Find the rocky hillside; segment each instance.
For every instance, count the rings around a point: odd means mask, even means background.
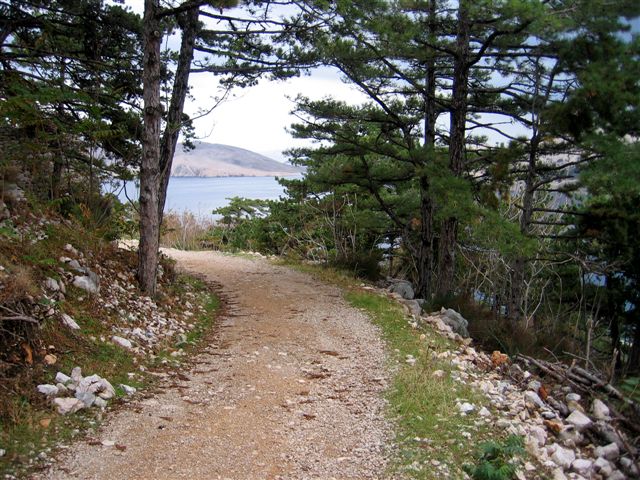
[[[124,402],[139,388],[151,386],[161,371],[178,364],[211,324],[218,300],[201,281],[175,274],[171,261],[163,260],[159,282],[159,296],[155,300],[140,294],[135,278],[136,255],[98,237],[95,231],[75,221],[45,212],[36,213],[27,208],[21,196],[14,196],[9,208],[0,201],[0,478],[22,478],[35,467],[49,464],[58,442],[90,431],[105,411]]]
[[[226,145],[200,142],[196,144],[196,148],[185,153],[180,146],[175,155],[172,172],[172,176],[179,177],[218,177],[241,176],[289,176],[301,173],[301,169],[288,164],[282,163],[248,150]]]

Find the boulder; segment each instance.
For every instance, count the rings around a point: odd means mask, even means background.
[[[411,283],[405,280],[400,280],[396,279],[391,281],[392,283],[389,288],[390,292],[398,294],[405,299],[412,300],[415,295],[414,290]]]
[[[78,330],[81,328],[80,327],[76,321],[70,316],[66,314],[62,314],[61,316],[61,320],[64,325],[68,328],[74,330]]]
[[[64,415],[71,414],[85,408],[85,403],[77,398],[65,397],[67,398],[55,398],[53,401],[54,406],[56,407],[59,414]]]
[[[593,465],[595,470],[599,473],[605,477],[610,476],[613,472],[613,468],[610,462],[602,457],[596,459]]]
[[[415,299],[413,300],[403,300],[402,303],[407,306],[411,315],[417,318],[421,317],[422,309],[422,305],[420,301]]]
[[[440,313],[443,321],[446,325],[450,326],[453,332],[456,333],[465,338],[469,338],[468,327],[468,321],[463,317],[459,313],[452,309],[445,309],[443,308]]]

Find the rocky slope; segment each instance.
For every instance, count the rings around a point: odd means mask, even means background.
[[[267,157],[245,149],[226,145],[200,142],[196,144],[196,148],[185,153],[180,146],[175,154],[172,171],[172,176],[181,177],[217,177],[240,176],[289,176],[301,173],[300,169],[291,165],[275,161]]]
[[[458,342],[459,348],[438,354],[438,359],[449,359],[453,368],[450,374],[454,380],[474,387],[486,395],[491,405],[490,409],[459,400],[454,404],[460,415],[476,416],[478,424],[492,425],[508,434],[523,437],[530,459],[517,474],[518,479],[550,478],[557,480],[615,479],[640,478],[637,442],[630,432],[625,432],[613,410],[597,396],[595,390],[591,395],[577,394],[571,387],[547,377],[539,377],[525,364],[513,363],[508,356],[497,351],[489,355],[471,346],[471,340],[466,332],[467,320],[451,309],[426,314],[421,312],[419,301],[413,299],[413,290],[408,282],[394,281],[387,290],[376,290],[383,294],[389,294],[405,307],[411,325],[416,329],[433,328],[450,339]],[[471,432],[460,432],[466,438],[472,438]],[[445,371],[438,371],[433,374],[446,375]],[[416,359],[408,358],[407,363],[412,364]]]

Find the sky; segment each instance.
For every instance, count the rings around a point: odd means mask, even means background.
[[[198,139],[203,142],[224,144],[247,149],[262,154],[279,161],[285,161],[284,150],[305,145],[309,145],[309,141],[293,139],[287,131],[291,124],[296,122],[296,118],[290,114],[294,107],[294,100],[297,95],[301,94],[312,99],[320,99],[329,95],[338,100],[343,100],[352,103],[360,103],[366,100],[365,96],[355,88],[342,82],[338,73],[328,68],[314,70],[311,74],[284,81],[262,81],[256,86],[234,90],[230,98],[220,105],[210,114],[194,121],[195,132]],[[184,111],[193,118],[202,110],[209,110],[215,103],[214,97],[220,95],[216,78],[211,74],[200,73],[191,75],[190,83],[193,100],[187,99]],[[143,14],[143,0],[125,0],[124,4],[137,13]],[[179,49],[179,38],[174,36],[167,44]]]
[[[309,145],[306,141],[293,139],[287,130],[291,124],[297,121],[296,117],[290,114],[294,107],[294,99],[299,93],[315,100],[330,95],[334,98],[352,103],[359,103],[365,101],[364,95],[353,87],[342,82],[337,73],[326,68],[314,72],[310,75],[277,82],[264,81],[253,87],[234,90],[233,97],[221,104],[209,115],[194,122],[197,136],[203,141],[211,143],[220,143],[248,149],[270,157],[276,160],[285,160],[282,151],[294,147]],[[193,117],[199,108],[207,109],[215,103],[212,99],[217,93],[215,79],[209,74],[196,74],[191,76],[190,82],[194,99],[185,105],[185,112]]]

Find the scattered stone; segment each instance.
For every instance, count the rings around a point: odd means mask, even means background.
[[[133,345],[131,341],[122,337],[115,335],[111,337],[112,342],[126,349],[132,349]]]
[[[111,440],[104,440],[100,443],[104,446],[106,446],[111,447],[115,445],[115,442]]]
[[[56,382],[60,383],[65,384],[71,381],[72,380],[71,377],[68,376],[61,372],[58,372],[55,378]]]
[[[130,396],[135,394],[137,391],[137,389],[128,385],[124,384],[120,384],[120,387],[124,390],[125,394]]]
[[[571,468],[572,470],[582,475],[587,474],[591,471],[593,464],[592,460],[584,459],[577,459],[571,463]]]
[[[99,283],[99,279],[97,275],[92,271],[88,270],[88,274],[84,276],[76,276],[73,281],[73,285],[92,294],[98,294],[100,289]]]
[[[551,460],[558,465],[566,469],[570,468],[575,459],[575,454],[573,450],[563,447],[557,444],[552,445],[553,451],[551,456]]]
[[[613,468],[609,461],[602,457],[596,459],[593,465],[595,470],[602,475],[606,477],[610,476],[613,472]]]
[[[46,365],[53,365],[57,362],[57,358],[55,355],[51,354],[46,354],[43,360]]]
[[[487,417],[491,416],[491,412],[485,407],[483,407],[479,410],[478,415],[482,417]]]
[[[60,289],[60,287],[58,283],[55,279],[49,277],[45,279],[45,283],[44,285],[47,290],[54,292],[58,292]]]
[[[436,371],[432,372],[432,376],[435,378],[442,378],[445,376],[445,372],[442,370],[434,370]]]
[[[545,408],[545,404],[536,392],[529,390],[527,390],[524,394],[524,398],[525,402],[538,408]]]
[[[37,391],[47,396],[53,396],[58,394],[58,388],[54,385],[46,384],[42,384],[37,386]]]
[[[72,381],[76,384],[80,383],[82,379],[82,373],[81,368],[77,366],[72,369],[71,376]]]
[[[640,475],[640,471],[631,458],[627,457],[622,457],[620,460],[620,464],[623,470],[627,472],[631,476],[634,478],[638,478]]]
[[[66,259],[68,261],[64,262],[69,265],[69,267],[81,273],[85,273],[86,269],[80,265],[80,264],[77,260],[68,258],[69,257],[61,257]]]
[[[78,256],[79,254],[78,250],[74,248],[71,244],[66,244],[65,246],[64,244],[63,250],[75,256]]]
[[[567,402],[578,402],[581,400],[581,396],[578,394],[574,393],[570,393],[565,396]]]
[[[64,415],[71,414],[85,408],[85,403],[79,399],[70,397],[63,398],[55,398],[53,401],[54,406],[56,407],[59,414]]]
[[[575,410],[566,418],[566,422],[574,425],[578,430],[582,430],[588,427],[593,423],[591,419],[583,413],[578,410]]]
[[[80,327],[76,321],[70,316],[66,314],[62,314],[61,317],[62,322],[66,327],[71,329],[74,330],[78,330],[81,328]]]
[[[547,439],[547,434],[545,429],[539,426],[532,426],[529,431],[529,436],[534,439],[539,447],[545,446]]]
[[[596,447],[595,454],[597,457],[601,457],[611,461],[617,459],[620,455],[620,451],[618,445],[614,442],[604,446]]]
[[[474,411],[475,407],[473,404],[466,402],[462,403],[458,403],[457,406],[461,414],[465,415],[470,413]]]
[[[0,449],[0,458],[5,456],[6,454],[6,450],[4,449]]]
[[[96,397],[94,393],[87,391],[76,391],[75,394],[75,398],[83,402],[84,406],[88,408],[92,406],[94,403],[96,399]]]
[[[610,420],[610,411],[608,407],[605,403],[600,400],[596,398],[592,401],[591,411],[595,419],[600,420]]]
[[[564,473],[562,468],[556,468],[552,473],[552,480],[567,480],[567,478],[565,474]]]

